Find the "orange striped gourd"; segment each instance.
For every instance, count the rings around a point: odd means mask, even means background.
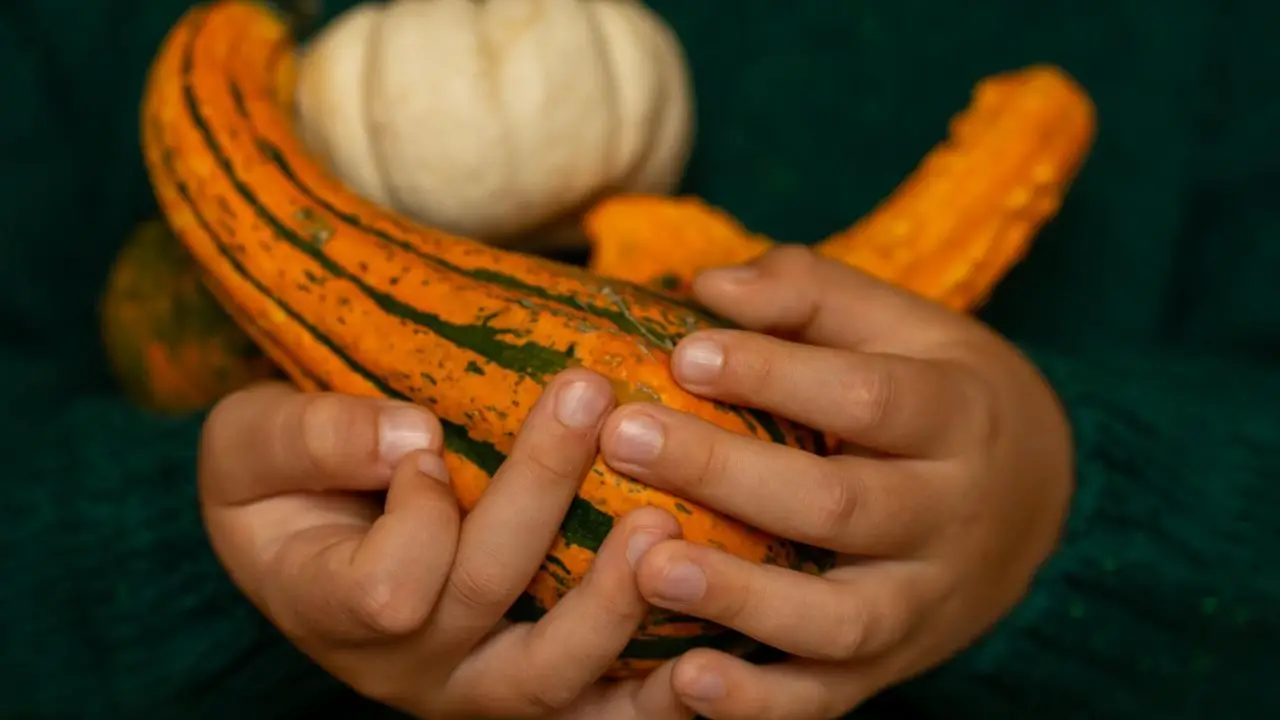
[[[436,411],[446,427],[446,458],[461,505],[474,507],[548,379],[565,368],[583,366],[609,377],[622,400],[655,400],[739,433],[820,452],[822,440],[814,433],[763,413],[711,402],[680,389],[669,372],[669,354],[680,336],[719,323],[691,305],[574,268],[420,227],[355,196],[314,162],[295,135],[291,120],[295,46],[283,19],[265,5],[239,0],[220,0],[188,11],[165,38],[148,77],[141,114],[142,145],[149,174],[165,217],[203,271],[210,290],[253,339],[301,388],[412,400]],[[758,531],[724,515],[642,485],[596,461],[538,575],[509,615],[515,619],[537,618],[580,581],[616,518],[641,506],[658,506],[677,516],[687,540],[712,545],[753,561],[817,572],[828,556]],[[616,676],[644,672],[663,660],[700,645],[742,652],[752,644],[726,629],[696,619],[652,612],[611,672]]]

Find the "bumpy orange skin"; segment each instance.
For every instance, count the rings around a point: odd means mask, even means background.
[[[110,272],[100,306],[102,332],[110,364],[123,390],[143,407],[165,413],[184,413],[209,408],[220,398],[255,381],[276,375],[275,367],[219,305],[200,280],[198,267],[161,219],[141,223],[122,248]]]
[[[1057,213],[1070,186],[1087,157],[1095,135],[1095,108],[1086,93],[1061,70],[1048,66],[1035,66],[985,79],[976,86],[971,104],[952,120],[949,137],[926,156],[912,175],[870,214],[815,246],[822,254],[958,310],[975,309],[1027,251],[1040,229]],[[587,214],[584,225],[593,247],[590,269],[599,274],[682,293],[696,273],[714,266],[748,261],[771,247],[771,240],[750,233],[732,218],[691,198],[621,196],[604,200]]]
[[[680,337],[718,322],[675,298],[700,269],[755,258],[772,244],[723,215],[689,199],[621,197],[605,201],[587,216],[586,229],[596,245],[591,273],[420,227],[355,196],[321,169],[296,139],[290,119],[294,49],[282,20],[261,4],[222,0],[190,11],[165,40],[152,68],[142,109],[143,152],[162,210],[226,312],[301,387],[413,400],[433,409],[447,425],[447,459],[462,506],[474,507],[548,378],[565,367],[583,366],[610,377],[622,401],[651,400],[694,414],[734,431],[823,453],[822,438],[776,418],[707,401],[683,391],[669,375],[669,354]],[[912,177],[871,215],[819,245],[820,252],[957,308],[974,307],[1025,252],[1036,232],[1054,213],[1093,141],[1093,109],[1084,93],[1057,69],[1041,67],[988,79],[977,88],[973,104],[953,122],[951,138],[930,154]],[[516,620],[538,617],[581,580],[614,519],[640,506],[660,506],[678,517],[686,537],[758,561],[818,572],[830,556],[774,538],[725,516],[635,482],[596,462],[540,572],[511,614]],[[640,673],[689,648],[709,645],[742,652],[751,643],[710,623],[654,612],[613,670],[615,677]],[[669,292],[652,293],[618,279],[653,285]]]
[[[582,366],[610,377],[622,400],[651,399],[733,431],[822,453],[821,437],[777,418],[695,397],[678,386],[669,372],[669,355],[680,336],[718,323],[694,308],[623,282],[421,227],[354,195],[313,160],[296,137],[291,118],[294,46],[280,17],[251,1],[223,0],[190,10],[172,29],[153,63],[142,105],[142,143],[148,170],[164,215],[204,273],[214,295],[261,348],[301,387],[412,400],[432,409],[445,423],[447,460],[461,505],[474,507],[550,377],[566,367]],[[819,572],[830,556],[770,536],[731,518],[639,483],[596,461],[538,575],[510,615],[517,619],[537,618],[582,580],[614,519],[641,506],[663,507],[680,521],[685,539],[718,547],[748,560]],[[711,646],[739,652],[751,646],[741,636],[703,621],[653,612],[613,669],[614,676],[641,673],[692,647]]]

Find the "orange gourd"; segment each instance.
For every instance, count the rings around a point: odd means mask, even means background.
[[[183,413],[205,409],[222,397],[254,381],[272,377],[277,372],[269,360],[224,311],[201,282],[197,266],[161,219],[140,224],[126,241],[112,266],[99,308],[104,342],[111,367],[124,392],[142,407],[165,413]]]
[[[611,379],[622,401],[652,400],[698,416],[732,431],[823,453],[823,437],[768,414],[709,401],[684,392],[669,375],[669,354],[681,336],[722,323],[682,299],[615,278],[651,281],[668,274],[685,281],[698,268],[755,256],[770,243],[747,234],[731,220],[687,200],[665,201],[632,197],[606,201],[587,224],[599,243],[596,267],[614,278],[424,228],[353,194],[308,155],[292,125],[295,48],[284,21],[264,5],[242,0],[221,0],[190,10],[167,35],[150,71],[142,107],[142,144],[149,174],[166,218],[201,270],[217,301],[282,370],[302,388],[415,401],[434,410],[446,428],[446,457],[462,507],[474,507],[549,377],[568,367],[587,367]],[[958,154],[937,153],[897,199],[822,247],[824,252],[925,289],[948,303],[988,286],[1023,249],[1035,222],[1010,223],[1010,218],[1051,214],[1054,206],[1031,197],[1017,212],[1010,207],[1024,178],[1038,178],[1050,197],[1059,197],[1066,183],[1042,170],[1055,158],[1066,172],[1079,160],[1064,148],[1047,151],[1024,138],[970,197],[944,181],[946,158],[1000,160],[976,125],[972,134],[956,132]],[[829,554],[767,535],[726,516],[636,482],[596,461],[540,571],[509,617],[536,619],[582,579],[614,519],[639,506],[658,506],[678,517],[686,539],[724,549],[749,560],[818,573],[830,564]],[[642,673],[668,658],[702,645],[743,653],[753,643],[709,622],[654,611],[611,671],[614,676]],[[674,229],[688,239],[652,268],[628,268],[609,253],[649,230]],[[1014,93],[992,106],[1006,128],[1047,121],[1029,110],[1002,113],[1024,96]],[[906,246],[886,242],[901,226],[891,218],[918,220]]]
[[[949,137],[929,153],[898,189],[867,216],[816,245],[820,253],[961,311],[976,307],[1026,252],[1038,232],[1058,211],[1065,195],[1086,158],[1095,135],[1095,109],[1085,92],[1057,67],[1035,66],[985,79],[975,89],[971,105],[953,119]],[[774,243],[748,231],[731,217],[692,198],[620,196],[602,201],[586,216],[585,227],[593,247],[590,268],[598,274],[681,292],[698,272],[717,265],[745,262],[763,253]]]
[[[680,336],[719,323],[690,305],[574,268],[421,227],[354,195],[316,164],[295,135],[290,112],[294,47],[282,19],[261,4],[223,0],[188,11],[167,36],[151,69],[142,106],[142,144],[149,175],[166,218],[205,275],[213,294],[245,330],[300,387],[415,401],[432,409],[443,421],[452,486],[465,509],[475,505],[549,378],[566,367],[583,366],[611,378],[622,400],[656,400],[739,433],[822,453],[822,439],[808,430],[757,411],[710,402],[682,390],[669,373],[669,354]],[[513,619],[537,618],[583,578],[615,519],[643,505],[663,508],[679,519],[685,539],[719,547],[746,559],[815,572],[826,566],[830,555],[764,534],[726,516],[639,483],[596,461],[540,571],[510,615]],[[654,611],[612,669],[614,676],[640,672],[696,646],[744,651],[753,644],[736,633],[700,620]]]

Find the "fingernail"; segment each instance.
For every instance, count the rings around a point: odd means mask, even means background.
[[[679,562],[667,568],[662,577],[656,594],[658,599],[681,604],[693,602],[701,598],[705,592],[707,583],[705,575],[701,569],[692,563],[684,562]]]
[[[643,530],[635,533],[629,540],[626,553],[629,564],[634,568],[647,552],[653,547],[667,538],[663,533],[647,530]]]
[[[696,384],[706,384],[715,380],[722,372],[725,362],[724,353],[719,343],[709,339],[693,339],[683,343],[676,349],[673,359],[673,372],[681,382]]]
[[[379,418],[379,453],[382,460],[390,466],[394,467],[411,452],[430,449],[434,440],[434,426],[424,412],[415,408],[396,404],[381,411]]]
[[[634,414],[625,418],[619,423],[609,450],[608,457],[613,460],[626,463],[641,463],[649,461],[657,457],[661,451],[664,444],[663,429],[660,423],[649,416]]]
[[[699,671],[692,679],[682,686],[681,695],[689,699],[699,701],[712,701],[724,697],[726,693],[726,686],[724,680],[717,674],[707,671]]]
[[[417,461],[417,466],[420,473],[447,485],[450,480],[449,472],[443,458],[437,455],[430,453],[423,453],[418,456]]]
[[[609,403],[610,399],[598,384],[585,381],[576,381],[560,389],[556,398],[555,413],[557,419],[564,425],[573,429],[586,429],[595,426],[599,421]]]

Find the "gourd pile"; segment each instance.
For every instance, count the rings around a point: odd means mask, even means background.
[[[700,399],[681,389],[669,375],[669,353],[681,336],[719,323],[683,296],[688,282],[701,268],[750,259],[770,246],[728,216],[691,198],[659,197],[680,173],[688,136],[663,141],[678,119],[651,119],[639,130],[601,124],[587,141],[605,143],[594,167],[561,147],[565,181],[590,191],[602,182],[634,192],[576,198],[588,208],[582,226],[592,246],[588,270],[495,246],[571,207],[542,196],[528,156],[513,154],[510,166],[483,171],[467,164],[467,147],[453,148],[460,186],[474,176],[473,204],[445,202],[449,188],[420,180],[415,170],[448,149],[427,144],[394,159],[379,142],[403,143],[415,128],[399,121],[391,101],[406,78],[373,77],[379,51],[367,33],[382,32],[388,48],[403,40],[380,13],[397,13],[398,22],[443,12],[448,0],[402,0],[403,7],[359,11],[311,49],[332,56],[315,71],[332,83],[345,72],[360,75],[345,81],[376,98],[367,106],[306,112],[299,131],[294,107],[333,108],[296,76],[297,52],[284,20],[265,6],[242,0],[217,0],[185,14],[164,41],[150,73],[141,110],[145,160],[163,215],[218,303],[277,367],[302,388],[411,400],[434,410],[447,428],[446,459],[461,506],[474,507],[549,377],[568,367],[586,367],[611,379],[622,401],[657,401],[740,433],[824,453],[823,437],[774,416]],[[1035,67],[983,80],[950,133],[899,190],[869,215],[820,244],[818,251],[957,309],[973,308],[1024,253],[1041,226],[1054,215],[1093,141],[1094,109],[1084,92],[1055,67]],[[538,575],[509,615],[514,620],[536,619],[581,580],[615,519],[640,506],[659,506],[678,517],[687,540],[715,545],[749,560],[821,573],[829,558],[623,476],[597,460]],[[726,629],[692,618],[653,612],[612,671],[614,677],[643,673],[670,657],[700,645],[744,653],[752,644]],[[514,112],[493,120],[521,153],[562,132]],[[598,87],[622,108],[662,104],[654,75],[627,91]],[[595,16],[606,27],[610,12],[644,13],[635,5],[610,0],[608,9],[584,9],[582,0],[535,4]],[[509,193],[531,211],[521,219],[495,221],[482,208]],[[653,24],[646,31],[650,49],[674,42]],[[489,244],[438,228],[481,230]],[[639,65],[640,43],[619,54]],[[365,138],[364,146],[334,142],[342,137]],[[602,76],[604,85],[634,81]]]

